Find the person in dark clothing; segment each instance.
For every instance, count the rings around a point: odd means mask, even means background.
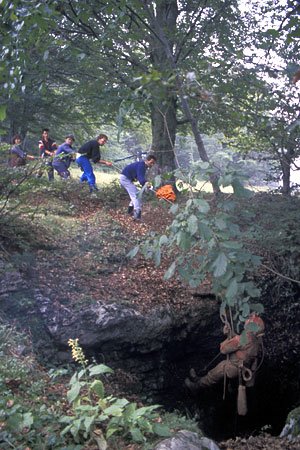
[[[82,145],[78,151],[77,154],[76,162],[84,173],[80,176],[80,181],[83,182],[87,181],[89,185],[90,191],[91,193],[98,190],[96,184],[96,180],[90,160],[94,163],[102,164],[108,166],[112,166],[111,162],[103,160],[101,158],[100,146],[103,146],[108,141],[108,137],[104,134],[99,134],[95,140],[91,140]]]
[[[11,167],[18,167],[26,165],[27,159],[31,160],[35,160],[34,156],[30,155],[23,151],[22,144],[21,145],[22,140],[20,135],[16,134],[12,139],[12,142],[13,146],[11,147],[9,156],[8,165]]]
[[[142,185],[140,186],[145,186],[147,182],[146,177],[146,173],[147,169],[153,166],[156,162],[156,157],[153,155],[148,155],[144,161],[137,161],[126,166],[121,173],[120,179],[120,183],[128,193],[131,200],[128,209],[128,213],[133,215],[134,220],[141,220],[142,200],[141,196],[138,196],[139,191],[133,182],[137,181]]]
[[[57,151],[57,146],[56,142],[49,137],[49,129],[45,127],[42,131],[42,137],[38,144],[39,145],[40,157],[47,160],[46,162],[45,160],[45,165],[47,169],[48,177],[49,181],[52,181],[54,178],[54,170],[52,164],[52,158],[55,154],[56,149]],[[38,177],[42,176],[43,171],[38,172]]]
[[[75,150],[71,147],[75,139],[73,135],[67,135],[64,143],[59,146],[56,152],[52,163],[53,167],[64,180],[70,177],[70,173],[69,168],[72,160],[74,156]]]

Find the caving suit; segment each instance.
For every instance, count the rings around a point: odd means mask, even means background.
[[[225,374],[230,380],[239,376],[239,369],[241,368],[253,369],[256,363],[260,348],[260,339],[253,333],[247,332],[247,343],[244,345],[241,344],[241,336],[237,335],[222,342],[220,346],[220,352],[225,355],[230,355],[227,359],[221,362],[204,376],[197,380],[197,387],[205,387],[213,385],[223,379]]]

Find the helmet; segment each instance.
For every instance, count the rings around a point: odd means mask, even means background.
[[[256,334],[258,334],[264,331],[265,327],[263,320],[257,315],[254,313],[249,316],[245,323],[245,327],[246,331],[252,332]],[[252,325],[253,323],[254,325],[254,326]]]

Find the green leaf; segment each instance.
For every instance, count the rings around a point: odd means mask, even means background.
[[[71,389],[67,392],[67,398],[69,402],[70,403],[74,402],[77,398],[80,392],[81,387],[81,383],[77,381],[73,384]]]
[[[85,429],[86,433],[89,433],[92,425],[93,425],[94,422],[96,417],[94,416],[90,416],[92,417],[85,417],[84,420],[83,424]],[[87,435],[84,437],[86,438],[89,436]]]
[[[154,423],[153,428],[153,432],[156,434],[161,437],[167,437],[171,436],[171,433],[169,427],[166,425],[158,423]]]
[[[126,255],[127,257],[132,259],[133,258],[136,256],[139,251],[139,247],[140,248],[138,244],[137,246],[136,246]]]
[[[177,240],[176,238],[177,244],[182,250],[189,250],[191,246],[191,240],[190,236],[186,233],[182,231],[179,231],[177,234]]]
[[[241,242],[233,241],[224,241],[223,243],[222,241],[222,246],[228,249],[241,249],[242,247],[243,246]]]
[[[238,284],[236,279],[234,278],[230,283],[226,291],[226,298],[235,298],[236,295],[238,291]]]
[[[207,241],[211,239],[212,235],[212,231],[211,230],[206,224],[202,223],[200,223],[199,226],[200,233],[203,238],[203,239],[207,240]]]
[[[134,442],[139,442],[137,443],[144,442],[144,437],[140,430],[137,428],[132,428],[131,430],[130,428],[130,433]]]
[[[194,199],[193,202],[195,206],[196,206],[199,211],[200,212],[204,214],[208,213],[210,209],[208,202],[203,199]]]
[[[196,234],[198,230],[198,220],[196,216],[194,215],[190,215],[187,220],[188,226],[188,230],[192,236],[193,235]]]
[[[119,431],[119,427],[117,426],[108,426],[106,433],[106,439],[108,439],[115,433]]]
[[[215,222],[216,226],[221,230],[222,230],[226,229],[227,225],[226,221],[225,220],[221,218],[217,218]]]
[[[264,306],[260,303],[250,303],[250,307],[253,311],[258,313],[261,314],[264,312]]]
[[[22,430],[24,428],[28,428],[30,429],[34,421],[33,416],[31,412],[27,412],[27,413],[22,414],[22,419],[21,426]]]
[[[170,209],[170,212],[175,215],[176,214],[177,214],[179,208],[178,204],[173,204]]]
[[[250,312],[250,307],[248,303],[244,303],[242,307],[241,313],[242,313],[243,318],[245,318],[249,316]]]
[[[216,277],[220,277],[225,274],[228,264],[228,259],[224,253],[222,252],[218,255],[217,259],[213,262],[212,267],[214,267],[215,268],[213,274]]]
[[[94,392],[101,398],[105,397],[104,396],[105,391],[104,386],[102,382],[103,381],[98,380],[94,380],[90,387],[90,390]]]
[[[89,374],[92,376],[102,374],[111,373],[115,372],[111,368],[103,364],[98,364],[100,365],[95,365],[89,368]]]
[[[159,244],[160,246],[168,243],[169,241],[168,237],[166,235],[162,235],[159,240]]]
[[[176,262],[174,261],[170,266],[167,271],[166,271],[164,275],[164,279],[167,280],[169,279],[174,275],[176,267]]]
[[[118,399],[115,403],[107,408],[106,408],[102,411],[107,415],[112,415],[118,417],[122,416],[124,408],[129,402],[125,399]]]

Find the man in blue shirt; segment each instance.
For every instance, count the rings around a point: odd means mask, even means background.
[[[145,161],[138,161],[130,164],[125,167],[121,173],[120,180],[121,185],[125,188],[129,195],[131,200],[128,209],[128,213],[133,215],[133,220],[141,220],[142,200],[141,196],[138,196],[139,191],[135,185],[133,181],[137,181],[143,186],[147,183],[146,176],[146,170],[151,167],[156,163],[156,157],[153,155],[148,155]]]
[[[54,159],[52,165],[53,167],[64,180],[70,177],[70,173],[69,168],[74,155],[75,151],[72,147],[72,145],[75,140],[74,135],[66,135],[64,143],[60,145],[56,151]]]
[[[89,141],[81,146],[77,153],[77,157],[76,162],[79,166],[83,172],[82,176],[80,178],[81,182],[87,181],[89,185],[91,193],[98,190],[96,184],[96,180],[90,160],[91,160],[95,163],[99,163],[108,166],[112,166],[112,163],[101,159],[100,146],[104,146],[108,139],[108,138],[105,134],[101,134],[94,140]]]

